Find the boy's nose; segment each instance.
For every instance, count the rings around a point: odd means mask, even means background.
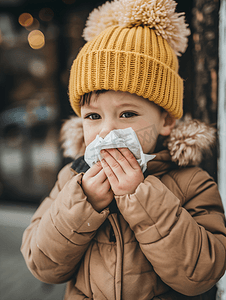
[[[106,122],[108,123],[104,123],[102,128],[99,134],[100,137],[105,138],[112,130],[117,129],[117,126],[112,122]]]

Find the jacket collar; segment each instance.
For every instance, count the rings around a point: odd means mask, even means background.
[[[152,160],[148,162],[147,167],[147,169],[144,174],[146,175],[145,178],[148,175],[153,175],[157,177],[160,177],[166,173],[173,169],[178,168],[178,166],[173,162],[172,162],[169,150],[163,150],[154,154],[157,156]]]
[[[78,173],[84,173],[90,168],[89,166],[84,159],[84,156],[82,156],[74,160],[71,166],[71,169],[77,172]]]

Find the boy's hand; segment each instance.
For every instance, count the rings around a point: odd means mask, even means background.
[[[113,149],[101,150],[101,154],[103,158],[101,162],[103,169],[109,181],[114,194],[119,196],[121,195],[130,194],[134,193],[138,185],[143,182],[144,178],[141,168],[138,163],[136,159],[129,149],[125,148],[119,148],[117,149]]]
[[[100,162],[98,162],[90,168],[83,176],[82,181],[82,187],[84,192],[87,197],[88,202],[91,204],[96,211],[100,212],[110,204],[114,197],[113,190],[112,192],[111,187],[108,179],[102,167]]]

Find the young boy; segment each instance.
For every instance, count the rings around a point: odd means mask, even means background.
[[[175,5],[174,1],[137,1],[121,0],[107,3],[90,16],[85,35],[92,33],[100,28],[100,19],[109,16],[108,25],[112,25],[93,38],[82,48],[71,69],[69,92],[72,108],[82,119],[70,120],[64,129],[70,131],[78,140],[71,140],[76,146],[76,154],[94,140],[98,134],[103,139],[113,130],[131,128],[136,132],[144,154],[155,153],[155,159],[149,162],[144,173],[131,151],[125,147],[101,150],[102,159],[89,168],[82,156],[63,168],[59,174],[57,182],[50,194],[43,202],[35,214],[23,237],[22,251],[29,269],[39,279],[48,283],[60,283],[68,281],[65,299],[118,299],[156,299],[214,299],[214,286],[224,273],[226,265],[226,233],[224,213],[217,186],[207,173],[195,166],[203,149],[197,150],[201,142],[207,148],[206,140],[212,138],[211,129],[196,121],[174,130],[175,120],[182,116],[183,81],[178,74],[178,63],[176,53],[186,51],[184,45],[188,31],[181,15],[174,13]],[[169,136],[168,149],[157,152],[159,136]],[[122,17],[126,11],[126,18]],[[82,127],[77,126],[80,121]]]

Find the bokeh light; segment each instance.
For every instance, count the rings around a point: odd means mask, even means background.
[[[47,67],[44,61],[34,58],[36,59],[31,60],[28,65],[29,72],[34,76],[37,77],[41,78],[45,76],[47,72]]]
[[[32,31],[40,28],[40,24],[38,20],[35,18],[34,17],[33,22],[30,26],[28,26],[25,28],[29,31]]]
[[[28,36],[28,40],[29,44],[32,49],[41,49],[45,44],[45,37],[43,33],[39,30],[34,30],[30,32]]]
[[[27,13],[24,13],[20,15],[18,19],[20,25],[24,27],[27,27],[32,25],[34,19],[33,18],[31,14]]]
[[[39,18],[43,21],[48,22],[52,20],[54,16],[54,13],[52,9],[48,8],[44,8],[40,10],[39,14]]]

